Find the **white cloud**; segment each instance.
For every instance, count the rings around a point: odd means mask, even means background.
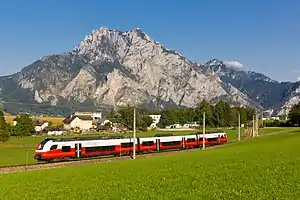
[[[223,61],[223,63],[227,65],[229,67],[235,68],[238,69],[243,69],[244,67],[245,66],[237,61]]]
[[[300,81],[300,76],[295,79],[298,81]]]

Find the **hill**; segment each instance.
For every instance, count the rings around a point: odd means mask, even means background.
[[[2,105],[7,112],[13,114],[20,112],[29,112],[37,114],[46,114],[65,115],[75,110],[94,110],[98,108],[108,110],[114,107],[134,104],[153,109],[176,107],[192,107],[205,98],[211,102],[216,102],[222,99],[228,101],[231,105],[250,106],[260,109],[272,109],[279,108],[294,95],[298,96],[296,83],[278,83],[263,75],[256,73],[242,72],[230,69],[220,62],[209,62],[203,65],[191,61],[179,53],[165,47],[153,39],[140,29],[136,28],[128,31],[123,31],[101,27],[100,29],[94,30],[81,41],[79,45],[69,52],[46,56],[25,67],[18,73],[0,78],[1,98]]]

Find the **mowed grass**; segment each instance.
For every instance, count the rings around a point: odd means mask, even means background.
[[[180,154],[157,156],[145,159],[129,160],[98,164],[92,164],[39,171],[0,175],[0,195],[5,199],[122,199],[248,199],[298,199],[300,183],[299,179],[300,173],[300,154],[298,150],[300,139],[300,129],[291,129],[287,131],[278,131],[273,131],[258,138],[214,149],[208,149],[204,151],[188,152]]]
[[[53,125],[59,125],[63,123],[61,122],[65,119],[61,117],[36,117],[36,118],[47,121],[51,121]],[[13,123],[13,119],[17,116],[4,116],[7,123],[11,124],[12,125]]]
[[[36,146],[47,137],[40,136],[38,137],[25,137],[21,138],[15,137],[11,137],[8,142],[0,142],[0,166],[15,165],[23,164],[28,163],[26,164],[36,163],[36,160],[34,160],[34,155]],[[285,132],[291,130],[287,128],[265,128],[260,131],[262,135],[267,134],[276,133],[281,131]],[[149,131],[147,132],[138,132],[136,137],[148,137],[153,136],[158,133],[167,133],[163,131]],[[229,141],[233,141],[237,139],[237,130],[223,130],[227,133]],[[174,131],[173,134],[176,135],[183,135],[194,134],[198,131]],[[241,135],[244,135],[244,130],[241,128]],[[130,133],[125,134],[128,136],[133,135]],[[67,137],[75,137],[73,136],[64,136]],[[103,134],[106,135],[112,135],[110,134]],[[102,133],[97,135],[103,135]]]

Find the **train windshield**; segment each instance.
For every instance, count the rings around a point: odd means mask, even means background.
[[[53,139],[49,138],[46,138],[48,139],[43,140],[40,145],[40,148],[43,149],[44,145],[49,141]]]

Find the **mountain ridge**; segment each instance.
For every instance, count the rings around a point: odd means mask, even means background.
[[[92,33],[85,36],[83,40],[69,52],[44,56],[40,59],[25,67],[20,71],[12,75],[0,77],[1,99],[5,108],[5,103],[13,100],[39,104],[46,110],[53,110],[62,105],[70,104],[72,108],[68,108],[67,112],[83,105],[91,108],[100,106],[108,108],[130,104],[138,104],[158,108],[177,106],[192,107],[204,98],[213,102],[223,98],[233,105],[249,105],[262,109],[261,103],[265,108],[270,108],[283,99],[287,99],[289,95],[294,94],[290,84],[280,91],[289,93],[283,97],[270,102],[271,97],[262,95],[266,92],[257,89],[251,92],[251,81],[265,85],[280,84],[261,73],[252,72],[248,75],[241,71],[229,69],[223,62],[215,59],[203,64],[191,61],[181,54],[160,44],[138,28],[127,31],[122,31],[102,27],[92,31]],[[253,97],[259,93],[263,101]]]

